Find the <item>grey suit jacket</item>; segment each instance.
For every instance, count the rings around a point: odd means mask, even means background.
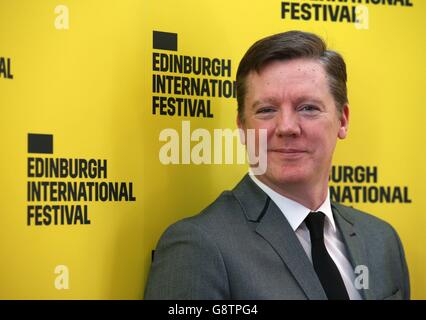
[[[169,227],[162,236],[157,246],[145,290],[145,299],[238,299],[242,300],[257,299],[327,299],[313,266],[288,222],[280,210],[247,174],[233,190],[224,192],[208,207],[198,215],[180,221]],[[368,289],[360,289],[361,296],[365,299],[409,299],[410,294],[409,277],[403,249],[397,233],[389,224],[370,215],[351,208],[332,203],[332,208],[336,223],[343,237],[353,268],[363,265],[363,285],[368,279]]]

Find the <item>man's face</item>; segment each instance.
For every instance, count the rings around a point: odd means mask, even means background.
[[[347,104],[344,108],[342,115],[338,114],[333,97],[330,92],[326,72],[318,61],[303,59],[296,59],[288,61],[275,61],[268,64],[259,73],[252,71],[246,79],[246,93],[243,120],[238,120],[238,126],[246,132],[247,129],[267,129],[267,147],[268,157],[266,173],[257,177],[262,181],[274,189],[294,185],[318,184],[326,185],[337,138],[342,139],[346,137],[349,110]],[[258,139],[258,130],[256,130],[256,142]]]

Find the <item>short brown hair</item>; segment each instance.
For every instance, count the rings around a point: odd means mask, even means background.
[[[343,58],[339,53],[327,49],[325,42],[318,36],[312,33],[297,31],[290,31],[266,37],[254,43],[248,50],[240,62],[236,77],[238,112],[239,119],[243,120],[244,104],[246,93],[246,79],[251,71],[259,72],[270,62],[279,60],[282,61],[302,58],[317,59],[323,65],[326,72],[329,84],[330,90],[335,102],[337,110],[341,114],[344,105],[348,103],[346,82],[347,80],[346,65]]]

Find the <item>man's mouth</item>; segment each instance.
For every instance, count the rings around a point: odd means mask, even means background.
[[[303,149],[291,148],[272,148],[267,151],[280,153],[287,154],[291,154],[304,153],[307,151]]]
[[[288,159],[296,159],[304,155],[307,151],[303,149],[293,148],[270,148],[269,150],[268,148],[268,153],[272,153],[276,154],[281,157]]]

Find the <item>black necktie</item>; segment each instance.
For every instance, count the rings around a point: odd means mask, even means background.
[[[308,228],[310,233],[312,258],[314,267],[325,292],[329,300],[350,300],[344,284],[343,280],[339,271],[333,260],[326,249],[324,241],[324,221],[325,215],[321,212],[310,212],[305,221],[305,223]]]

